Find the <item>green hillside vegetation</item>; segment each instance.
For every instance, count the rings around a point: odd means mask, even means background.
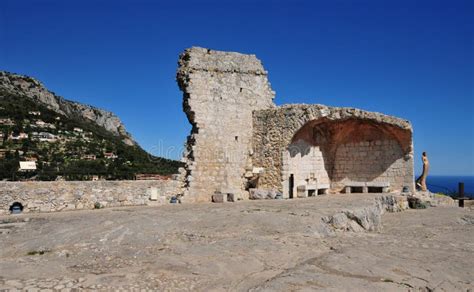
[[[59,177],[68,180],[88,180],[95,176],[110,180],[125,179],[134,179],[135,175],[139,173],[168,175],[177,173],[183,163],[176,161],[152,156],[138,146],[130,146],[122,142],[122,137],[116,136],[94,123],[76,118],[61,115],[24,96],[13,95],[0,89],[0,180],[18,180],[22,179],[55,180]],[[37,171],[19,171],[19,161],[36,160]]]

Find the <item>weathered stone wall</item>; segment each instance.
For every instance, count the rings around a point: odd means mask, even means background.
[[[297,140],[288,147],[288,151],[285,151],[282,164],[283,166],[282,176],[286,178],[289,174],[293,174],[295,178],[294,193],[296,193],[296,188],[301,185],[307,184],[307,183],[321,186],[322,185],[330,185],[330,180],[326,162],[325,161],[325,154],[320,146],[314,146],[303,140]]]
[[[180,56],[177,79],[184,96],[184,109],[193,128],[187,142],[186,165],[186,190],[182,199],[184,202],[209,201],[214,192],[233,193],[239,198],[246,197],[244,174],[250,165],[249,154],[252,150],[252,114],[254,110],[266,109],[274,107],[273,100],[274,94],[267,79],[267,73],[258,59],[253,55],[217,51],[200,48],[192,48],[187,50]]]
[[[4,214],[9,213],[10,206],[15,202],[21,203],[24,207],[24,212],[50,212],[66,210],[87,209],[93,209],[98,202],[101,207],[133,206],[140,205],[158,205],[168,203],[171,197],[181,193],[181,183],[176,180],[161,180],[159,181],[66,181],[44,182],[0,182],[0,214]]]
[[[238,198],[246,198],[246,189],[255,187],[280,190],[287,198],[289,191],[289,174],[295,176],[294,189],[301,184],[319,185],[337,192],[346,182],[378,182],[389,183],[392,189],[398,190],[405,186],[413,189],[413,162],[412,129],[408,121],[376,113],[350,108],[337,108],[318,105],[289,105],[278,108],[273,104],[274,94],[267,79],[267,73],[258,59],[253,55],[215,51],[201,48],[190,48],[180,56],[177,79],[184,96],[184,109],[193,128],[187,142],[184,202],[209,201],[215,192],[232,193]],[[258,175],[261,168],[265,171]]]
[[[400,146],[395,140],[387,139],[388,140],[367,141],[363,142],[342,144],[337,147],[332,178],[332,188],[338,190],[343,190],[345,183],[351,182],[370,182],[389,183],[391,188],[400,189],[405,185],[409,186],[412,182],[412,175],[406,175],[407,167],[405,163],[403,151]]]
[[[331,181],[331,188],[335,191],[340,191],[337,182],[342,182],[345,178],[365,181],[389,178],[392,190],[400,190],[404,185],[414,190],[413,177],[413,162],[412,129],[408,121],[388,116],[378,113],[363,111],[358,109],[329,107],[321,105],[286,105],[278,108],[256,111],[254,115],[254,135],[253,140],[254,150],[252,161],[254,167],[263,167],[265,172],[259,176],[258,188],[276,188],[283,192],[284,196],[288,196],[288,179],[291,163],[287,163],[287,158],[292,147],[300,138],[312,146],[305,151],[311,152],[311,147],[317,147],[321,151],[325,169]],[[377,150],[385,153],[378,160],[373,156],[373,161],[381,162],[373,166],[377,169],[377,176],[373,177],[365,173],[369,165],[364,165],[364,171],[359,175],[356,164],[352,159],[370,150],[363,148],[355,149],[351,157],[344,158],[345,148],[348,143],[363,143],[362,146],[377,140],[395,140],[400,151],[389,145],[382,144],[385,148]],[[295,184],[302,178],[295,178]],[[342,146],[338,156],[336,151]],[[337,163],[338,169],[334,171]]]

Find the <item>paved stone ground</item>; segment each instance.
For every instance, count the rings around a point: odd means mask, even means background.
[[[466,291],[474,288],[474,213],[466,209],[442,207],[385,214],[382,232],[340,233],[326,237],[321,226],[321,217],[333,214],[338,210],[361,207],[373,203],[374,195],[358,195],[354,194],[290,200],[257,201],[220,204],[172,205],[152,208],[148,207],[123,208],[43,214],[30,214],[0,217],[0,289],[37,291],[87,289],[107,290],[216,291],[308,291],[316,290],[333,291],[364,291],[373,290],[414,291],[423,290]]]

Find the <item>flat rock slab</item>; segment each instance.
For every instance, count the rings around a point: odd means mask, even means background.
[[[466,209],[441,207],[387,214],[383,218],[384,228],[378,232],[336,232],[324,237],[322,218],[339,213],[372,206],[377,195],[339,195],[303,199],[250,201],[222,204],[169,205],[160,207],[139,207],[66,212],[49,214],[28,214],[15,216],[15,218],[30,218],[23,225],[10,229],[10,233],[0,234],[0,289],[61,289],[65,288],[100,289],[117,289],[190,290],[205,291],[214,290],[251,291],[330,290],[417,290],[421,288],[452,290],[465,290],[471,286],[474,278],[472,267],[474,247],[474,225],[470,219],[473,213]],[[5,221],[13,216],[1,216],[0,222]]]

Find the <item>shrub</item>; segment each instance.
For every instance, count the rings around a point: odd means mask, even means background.
[[[419,198],[413,197],[409,197],[408,200],[409,207],[413,209],[425,209],[429,206],[424,202],[422,202]]]

